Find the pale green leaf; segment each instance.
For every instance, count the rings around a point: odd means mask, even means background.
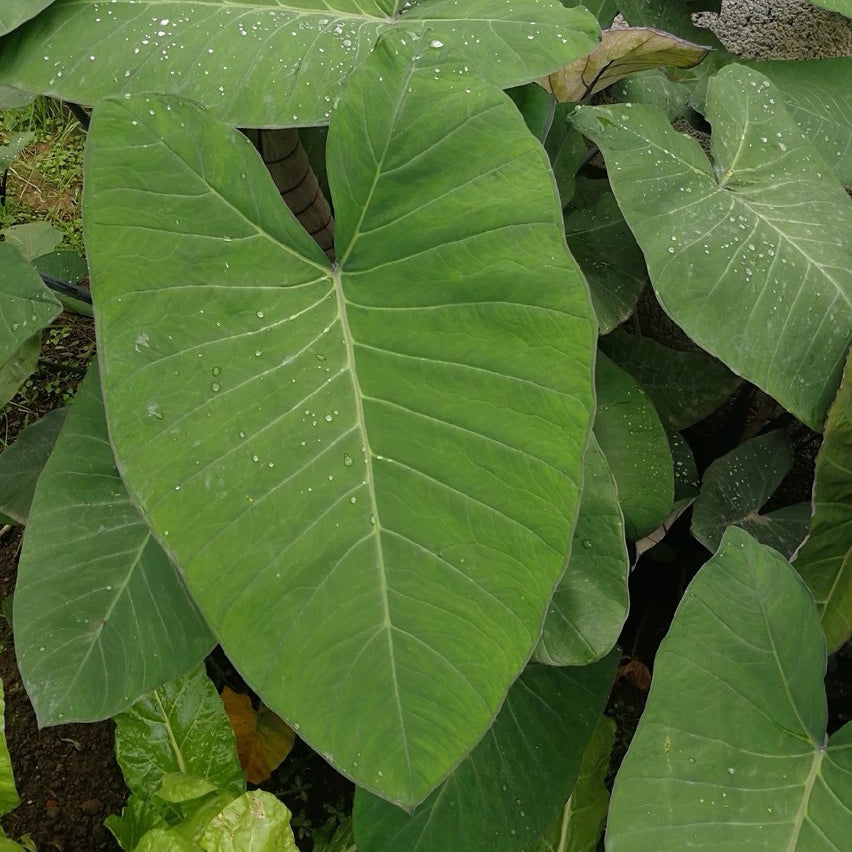
[[[800,503],[763,514],[759,511],[774,492],[792,465],[792,453],[788,438],[782,430],[776,430],[750,440],[713,462],[705,471],[700,492],[693,506],[692,534],[711,551],[717,550],[727,526],[735,525],[749,532],[754,538],[789,557],[805,538],[811,513],[810,503]]]
[[[410,807],[424,797],[480,739],[537,642],[549,598],[563,570],[578,506],[582,459],[591,417],[594,325],[582,277],[564,244],[561,211],[543,151],[506,95],[429,57],[412,61],[388,38],[350,81],[330,126],[327,157],[337,225],[335,268],[286,210],[249,141],[189,104],[168,98],[115,99],[97,109],[90,129],[86,194],[89,258],[111,435],[128,485],[175,560],[226,651],[263,700],[334,765],[363,785]]]
[[[537,661],[553,665],[584,665],[602,657],[615,645],[627,615],[628,603],[627,583],[629,563],[624,532],[624,523],[613,476],[596,439],[593,435],[586,450],[584,462],[584,488],[568,566],[551,600],[541,638],[534,654]]]
[[[210,649],[214,641],[170,563],[130,501],[116,467],[108,440],[96,368],[92,368],[81,386],[54,449],[40,477],[32,503],[20,561],[15,597],[14,628],[18,664],[41,725],[102,719],[125,708],[139,696],[195,665]]]
[[[51,4],[55,0],[3,0],[3,6],[0,10],[0,36],[10,32],[37,14]]]
[[[144,835],[138,845],[134,847],[133,852],[207,852],[200,845],[170,829],[154,828]]]
[[[571,250],[581,267],[587,280],[601,333],[606,334],[630,317],[634,310],[639,296],[647,281],[644,258],[612,194],[607,192],[599,196],[590,206],[569,211],[566,217],[566,239]]]
[[[769,61],[749,63],[751,67],[768,77],[782,91],[790,115],[803,132],[819,151],[842,183],[852,187],[852,63],[852,56],[803,61]]]
[[[653,405],[645,392],[631,376],[599,351],[596,372],[597,407],[594,432],[615,479],[619,501],[624,517],[627,537],[635,540],[656,529],[669,513],[674,502],[674,480],[672,456],[667,436]]]
[[[36,136],[31,132],[23,133],[12,133],[8,135],[6,144],[0,146],[0,172],[5,171],[26,146],[30,144]]]
[[[19,524],[26,525],[37,482],[64,422],[68,409],[63,408],[48,413],[22,431],[11,445],[7,446],[0,455],[0,511]]]
[[[32,266],[12,244],[0,242],[0,368],[13,358],[20,347],[45,327],[59,314],[61,307],[59,303],[42,283]]]
[[[612,87],[610,94],[616,101],[647,104],[660,107],[665,113],[668,119],[672,122],[689,114],[691,110],[689,103],[691,87],[684,83],[673,80],[662,71],[657,70],[633,74],[617,83]]]
[[[609,793],[604,785],[615,737],[616,726],[614,721],[606,716],[601,716],[583,756],[579,775],[574,789],[559,818],[545,836],[527,852],[595,852],[598,846],[609,803]]]
[[[617,330],[600,340],[600,348],[623,369],[634,377],[652,400],[662,419],[676,430],[687,428],[705,418],[722,404],[741,385],[741,380],[715,359],[701,351],[682,351],[669,348],[650,338]]]
[[[62,232],[46,221],[38,221],[10,226],[0,230],[0,234],[6,243],[17,248],[26,260],[32,261],[42,255],[52,252],[62,241],[63,237]]]
[[[576,102],[584,100],[631,74],[665,66],[690,68],[701,62],[707,52],[707,48],[654,29],[640,27],[611,29],[603,31],[601,43],[589,53],[563,66],[537,82],[561,102]]]
[[[4,815],[17,807],[20,801],[15,785],[11,761],[5,737],[5,701],[2,682],[0,684],[0,815]]]
[[[475,74],[501,87],[523,84],[594,48],[599,32],[596,20],[582,8],[566,9],[556,0],[426,0],[415,4],[392,0],[260,0],[250,3],[213,0],[57,0],[44,15],[15,34],[14,48],[0,52],[0,83],[89,104],[119,93],[161,92],[181,95],[204,105],[228,122],[253,127],[325,124],[347,76],[369,54],[381,33],[395,30],[436,59],[445,50],[457,49]]]
[[[0,109],[18,109],[27,105],[34,101],[37,96],[36,94],[24,91],[16,88],[0,85]]]
[[[5,361],[0,361],[0,406],[5,405],[17,392],[26,379],[35,372],[41,351],[41,334],[36,334],[28,339]]]
[[[235,738],[218,694],[201,666],[188,675],[169,682],[133,704],[130,709],[116,716],[116,755],[130,792],[149,800],[159,789],[165,776],[170,773],[185,773],[205,779],[220,789],[239,794],[245,790],[245,779],[237,759]]]
[[[817,455],[813,501],[814,509],[809,538],[797,553],[794,564],[815,595],[829,649],[832,653],[845,642],[852,632],[852,518],[852,380],[848,360],[844,380],[828,415],[823,443]]]
[[[358,788],[353,816],[356,841],[361,852],[396,852],[400,850],[439,850],[462,849],[466,852],[518,852],[532,843],[551,825],[574,786],[584,752],[612,684],[617,654],[593,664],[578,668],[529,665],[509,692],[504,706],[486,736],[438,789],[410,815]]]
[[[279,852],[298,852],[290,822],[291,814],[284,804],[270,793],[260,790],[255,790],[244,794],[236,799],[213,818],[197,842],[207,852]]]
[[[716,555],[700,571],[685,593],[669,632],[656,655],[653,681],[646,708],[615,782],[607,826],[607,852],[654,852],[687,849],[727,852],[754,850],[801,852],[845,849],[852,834],[852,723],[826,737],[827,706],[822,679],[826,664],[825,642],[811,593],[786,561],[739,529],[729,528]]]
[[[831,11],[837,12],[846,16],[852,18],[852,0],[810,0],[813,4]]]
[[[575,114],[575,125],[603,149],[616,198],[643,251],[657,296],[666,311],[699,345],[771,395],[811,427],[819,429],[839,381],[852,326],[852,245],[846,236],[852,231],[852,203],[785,109],[782,96],[766,78],[743,66],[729,65],[709,81],[707,117],[713,127],[713,167],[696,141],[673,130],[661,111],[642,105],[583,107]]]

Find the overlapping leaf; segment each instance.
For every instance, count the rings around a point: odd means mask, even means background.
[[[782,91],[789,113],[804,133],[820,152],[839,180],[847,186],[852,186],[852,87],[848,84],[852,76],[852,57],[836,57],[807,61],[767,61],[750,63],[751,67],[768,77]]]
[[[361,789],[357,790],[353,818],[358,852],[392,852],[421,849],[426,850],[463,849],[467,852],[519,852],[528,848],[551,824],[575,785],[585,748],[591,737],[612,683],[616,661],[615,654],[590,666],[559,668],[530,664],[510,691],[503,707],[490,730],[471,753],[436,791],[410,815]]]
[[[96,369],[92,369],[82,384],[53,451],[41,475],[32,503],[19,568],[15,597],[14,626],[18,664],[41,725],[78,720],[90,721],[113,715],[166,680],[187,670],[206,654],[214,642],[172,566],[131,503],[115,465],[108,440]]]
[[[584,100],[631,74],[664,66],[690,68],[699,64],[709,49],[655,29],[638,27],[609,29],[603,32],[601,43],[586,55],[563,66],[546,77],[540,79],[539,83],[560,102],[575,102]]]
[[[852,519],[852,410],[852,381],[848,360],[844,380],[827,419],[824,440],[817,455],[813,501],[814,512],[810,527],[810,536],[796,555],[794,564],[814,593],[830,652],[836,650],[852,633]]]
[[[789,557],[805,538],[811,513],[810,503],[799,503],[762,514],[760,510],[777,488],[793,464],[790,442],[782,430],[776,430],[750,440],[713,462],[705,472],[700,493],[693,507],[692,532],[699,541],[712,551],[718,547],[728,525],[735,525],[746,530],[759,541],[770,546]]]
[[[568,567],[552,598],[534,660],[553,665],[584,665],[602,657],[615,645],[627,614],[628,604],[627,580],[629,563],[624,532],[624,522],[612,473],[596,439],[592,435],[584,459],[584,488]]]
[[[386,40],[350,82],[329,130],[329,174],[335,206],[338,267],[334,269],[281,203],[249,143],[204,113],[173,98],[110,101],[97,111],[90,134],[86,200],[89,253],[111,433],[130,488],[175,559],[227,651],[261,698],[342,771],[394,801],[415,805],[450,771],[483,734],[536,643],[550,595],[563,570],[579,501],[578,487],[592,404],[591,367],[594,327],[581,275],[564,246],[561,211],[543,153],[507,97],[429,55],[411,61],[401,40]]]
[[[624,517],[628,538],[636,539],[656,529],[669,513],[674,501],[674,478],[672,457],[667,436],[654,407],[645,393],[635,380],[603,354],[599,352],[596,370],[596,384],[598,404],[595,420],[595,434],[615,479],[619,501]]]
[[[844,849],[852,832],[852,723],[826,737],[827,707],[822,679],[826,663],[825,644],[812,596],[787,561],[737,528],[730,528],[714,558],[704,566],[689,587],[656,658],[653,684],[646,708],[614,786],[607,827],[607,849],[616,852],[652,852],[685,848],[714,851],[751,849],[786,850]]]
[[[15,785],[11,761],[5,737],[5,700],[2,681],[0,683],[0,815],[4,815],[15,808],[20,801]]]
[[[784,108],[781,95],[766,78],[743,66],[731,65],[710,80],[706,115],[713,126],[713,167],[695,141],[673,130],[661,112],[642,105],[581,108],[574,123],[601,146],[608,163],[613,190],[646,258],[651,279],[663,307],[696,342],[771,395],[802,420],[818,430],[838,384],[852,328],[852,285],[847,271],[852,265],[852,246],[846,236],[852,229],[852,203]]]
[[[0,456],[0,512],[21,524],[26,524],[37,482],[63,425],[68,409],[63,408],[48,413],[22,431],[11,446],[6,447]]]
[[[4,0],[2,9],[0,9],[0,36],[10,32],[37,14],[51,4],[55,0]]]
[[[380,34],[393,29],[428,53],[456,47],[478,75],[502,87],[525,83],[592,49],[599,33],[595,19],[582,8],[566,9],[556,0],[482,0],[424,0],[414,4],[396,0],[259,0],[250,4],[220,0],[57,0],[44,14],[16,34],[14,44],[0,54],[0,83],[91,104],[109,95],[155,91],[179,94],[203,104],[227,121],[245,126],[288,126],[326,123],[343,81],[370,52]]]
[[[650,338],[616,331],[601,339],[600,346],[616,363],[635,378],[650,397],[661,416],[675,430],[687,428],[709,415],[731,395],[741,383],[725,366],[703,352],[673,350]]]

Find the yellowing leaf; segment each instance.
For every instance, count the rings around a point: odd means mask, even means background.
[[[223,704],[236,736],[239,761],[245,772],[247,780],[254,784],[260,784],[267,780],[289,753],[294,743],[295,735],[291,728],[273,712],[261,704],[258,710],[253,709],[249,696],[235,692],[226,686],[221,693]]]
[[[682,68],[690,68],[701,62],[708,52],[708,48],[651,28],[627,28],[605,30],[599,45],[587,55],[569,63],[538,82],[560,102],[572,102],[581,101],[632,73],[654,69],[666,65],[672,65]]]

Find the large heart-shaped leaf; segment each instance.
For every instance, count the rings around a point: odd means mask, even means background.
[[[48,413],[22,431],[11,445],[6,447],[0,455],[0,512],[22,525],[26,524],[37,482],[63,425],[68,409],[63,408]]]
[[[582,107],[575,116],[575,125],[602,147],[613,189],[628,222],[644,252],[651,279],[663,307],[696,342],[771,395],[806,423],[818,430],[837,387],[852,328],[852,285],[847,271],[852,265],[852,203],[783,106],[783,97],[766,78],[743,66],[729,65],[709,81],[707,117],[713,127],[713,167],[695,140],[673,130],[661,111],[640,105]]]
[[[807,137],[812,141],[841,182],[852,187],[852,87],[848,84],[852,76],[852,57],[835,57],[808,61],[770,61],[750,63],[753,68],[766,76],[781,89],[790,114]]]
[[[597,353],[596,384],[598,404],[595,420],[595,434],[615,479],[619,502],[623,513],[628,538],[636,539],[656,529],[669,513],[674,501],[674,477],[672,456],[667,436],[654,407],[647,395],[634,379],[602,353]]]
[[[852,504],[852,472],[849,467],[852,455],[852,372],[848,361],[841,388],[827,418],[824,439],[817,456],[813,499],[814,511],[810,527],[810,536],[795,557],[795,566],[814,593],[830,652],[836,650],[852,634]]]
[[[410,815],[361,789],[355,792],[354,825],[359,852],[395,852],[399,850],[440,850],[463,849],[467,852],[522,852],[549,828],[577,781],[583,753],[591,737],[615,675],[616,654],[597,663],[579,668],[559,668],[530,664],[510,691],[505,703],[490,730],[471,753],[436,791]]]
[[[534,655],[535,660],[552,665],[584,665],[600,658],[615,645],[627,615],[628,603],[627,581],[629,564],[624,531],[624,522],[612,473],[595,437],[591,436],[584,459],[584,485],[569,565],[552,598],[545,622],[541,639]]]
[[[156,91],[179,94],[204,104],[225,120],[245,127],[325,124],[344,80],[373,47],[380,33],[393,29],[420,45],[427,55],[439,55],[442,49],[458,48],[477,75],[503,87],[525,83],[592,49],[599,31],[595,19],[584,9],[566,9],[555,0],[465,0],[423,0],[417,3],[388,0],[263,0],[247,3],[216,0],[57,0],[46,13],[16,34],[14,45],[0,54],[0,82],[74,101],[93,103],[109,95]]]
[[[729,528],[718,551],[689,586],[669,632],[656,657],[653,684],[643,716],[615,782],[607,826],[607,851],[652,852],[677,849],[728,850],[843,850],[852,836],[852,810],[849,805],[852,782],[852,723],[826,737],[827,706],[822,680],[826,663],[825,643],[811,593],[785,560],[738,528]]]
[[[284,207],[249,142],[197,108],[170,98],[115,100],[96,110],[88,145],[86,226],[111,435],[129,487],[173,555],[226,650],[263,701],[357,783],[408,806],[420,801],[480,739],[537,642],[548,601],[565,565],[579,500],[582,457],[590,424],[594,324],[581,274],[565,247],[560,209],[543,151],[508,98],[453,66],[436,66],[433,54],[410,60],[399,40],[388,39],[350,82],[329,130],[329,174],[337,222],[334,268]]]
[[[0,11],[0,36],[10,32],[37,14],[51,4],[55,0],[4,0],[3,7]]]
[[[650,338],[621,331],[616,331],[601,339],[600,345],[604,352],[637,380],[651,399],[663,419],[675,430],[687,428],[706,417],[722,404],[742,382],[722,364],[702,351],[683,351],[671,349]]]
[[[82,384],[58,440],[40,478],[32,504],[19,567],[14,606],[14,631],[19,668],[41,725],[101,719],[121,711],[141,695],[191,667],[208,652],[214,642],[175,571],[131,503],[113,462],[100,395],[97,368],[93,368]]]
[[[759,511],[772,495],[792,466],[793,458],[789,441],[783,430],[776,430],[747,441],[712,463],[705,472],[700,492],[693,506],[692,534],[711,551],[717,550],[727,526],[734,525],[746,530],[759,541],[790,557],[805,538],[811,514],[810,503],[803,502],[764,513]]]

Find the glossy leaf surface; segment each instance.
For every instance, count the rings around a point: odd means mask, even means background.
[[[116,716],[116,756],[130,791],[145,799],[151,799],[169,773],[181,773],[208,781],[217,788],[238,795],[245,790],[245,779],[237,758],[236,741],[218,694],[203,667],[199,666],[187,675],[170,681],[134,703],[128,710]]]
[[[572,789],[579,773],[581,760],[613,681],[616,659],[613,655],[592,665],[576,668],[560,668],[530,664],[513,686],[491,729],[455,771],[411,816],[363,790],[356,790],[354,825],[359,852],[394,852],[402,850],[464,849],[468,852],[522,852],[551,825]]]
[[[48,413],[24,429],[10,446],[6,447],[0,455],[0,512],[13,519],[16,523],[26,525],[36,485],[63,425],[68,409],[63,408]]]
[[[852,97],[852,87],[848,84],[852,76],[852,57],[831,58],[805,61],[770,61],[750,63],[751,67],[768,77],[782,92],[790,114],[802,131],[820,152],[839,180],[847,186],[852,186]]]
[[[817,455],[813,501],[814,509],[809,538],[795,556],[794,565],[814,593],[830,652],[836,650],[852,633],[852,489],[852,380],[848,361],[841,389],[829,412],[823,442]]]
[[[637,539],[657,528],[671,509],[674,498],[674,478],[672,457],[667,436],[654,407],[647,395],[633,378],[604,355],[599,352],[596,370],[597,407],[594,432],[616,482],[618,498],[623,513],[628,538]]]
[[[129,498],[116,469],[108,439],[96,368],[92,368],[81,386],[54,449],[42,472],[33,500],[20,561],[15,597],[14,626],[18,664],[41,725],[103,719],[126,708],[141,695],[195,665],[212,648],[213,640],[166,555],[155,541]]]
[[[478,75],[503,88],[527,82],[592,49],[599,33],[595,19],[583,9],[566,9],[554,0],[467,0],[463,5],[451,0],[425,0],[412,4],[391,0],[265,0],[249,3],[211,0],[57,0],[46,13],[16,34],[14,44],[0,55],[0,83],[89,104],[118,93],[162,92],[181,95],[205,105],[227,122],[251,127],[325,124],[347,76],[369,54],[381,34],[393,29],[437,58],[443,49],[457,49]]]
[[[852,787],[852,723],[826,738],[827,711],[823,682],[826,661],[825,644],[812,596],[788,562],[741,530],[729,528],[717,554],[702,568],[685,593],[670,630],[656,656],[653,682],[646,707],[614,786],[607,827],[608,852],[653,852],[684,848],[722,852],[748,850],[823,850],[844,848],[852,832],[849,792]]]
[[[448,66],[436,75],[435,58],[412,60],[388,39],[352,79],[333,119],[328,140],[329,177],[335,206],[338,267],[333,268],[284,206],[249,142],[196,108],[173,99],[124,98],[101,106],[90,130],[86,204],[89,253],[111,433],[127,481],[158,535],[180,564],[194,596],[232,659],[261,698],[341,771],[395,801],[413,806],[438,784],[483,734],[536,644],[552,589],[563,572],[578,505],[581,464],[591,418],[593,322],[584,282],[564,244],[561,211],[544,154],[508,97]]]
[[[651,279],[663,308],[703,348],[721,359],[734,371],[761,387],[812,428],[819,429],[838,384],[852,325],[852,285],[847,271],[852,265],[852,203],[783,106],[783,97],[767,79],[744,66],[729,65],[710,80],[706,115],[712,126],[712,166],[696,141],[673,130],[661,112],[643,105],[582,107],[575,116],[575,125],[602,147],[616,197],[646,257]]]
[[[198,840],[200,847],[207,852],[283,852],[299,852],[290,824],[291,814],[284,804],[272,794],[261,790],[255,790],[246,793],[236,799],[215,816]]]
[[[584,460],[584,486],[569,564],[551,600],[540,641],[534,655],[537,661],[553,665],[584,665],[600,658],[610,651],[615,644],[627,615],[628,603],[627,582],[629,565],[624,530],[624,522],[612,473],[596,439],[591,436]]]
[[[777,488],[793,464],[790,442],[782,430],[777,430],[750,440],[713,462],[705,472],[700,492],[693,506],[692,531],[696,538],[710,550],[715,552],[728,525],[735,525],[747,531],[759,541],[789,557],[803,541],[807,532],[811,512],[810,503],[800,503],[762,514],[760,510]]]
[[[17,807],[20,801],[15,785],[10,755],[7,747],[5,735],[5,700],[2,681],[0,684],[0,815],[4,815]]]
[[[706,417],[722,404],[738,387],[742,381],[722,364],[703,352],[675,350],[661,344],[654,339],[617,330],[601,339],[600,345],[604,352],[637,380],[653,402],[662,419],[676,430],[687,428]]]

